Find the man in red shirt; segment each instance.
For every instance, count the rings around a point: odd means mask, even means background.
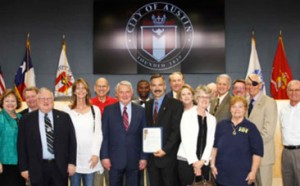
[[[95,83],[94,87],[94,91],[95,91],[96,95],[95,97],[91,99],[91,103],[96,106],[98,106],[101,112],[102,115],[105,107],[114,103],[118,102],[119,101],[115,98],[108,96],[108,93],[110,89],[110,87],[106,78],[100,77]]]
[[[91,98],[91,103],[96,106],[98,106],[100,110],[102,115],[103,115],[104,109],[105,107],[114,103],[118,102],[119,101],[115,98],[108,96],[108,91],[109,93],[110,88],[109,84],[106,78],[102,77],[101,77],[97,79],[94,85],[94,90],[96,94],[97,95],[93,98]],[[106,185],[109,185],[108,178],[108,172],[106,171],[105,170],[104,174],[96,174],[95,177],[94,182],[94,186],[101,185],[103,184],[104,180],[105,180]]]

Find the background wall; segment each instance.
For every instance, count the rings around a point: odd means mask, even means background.
[[[24,55],[26,36],[28,32],[30,33],[31,45],[31,56],[36,75],[36,82],[38,87],[46,86],[54,91],[54,84],[61,48],[62,35],[66,34],[68,60],[75,78],[84,77],[92,85],[97,78],[101,76],[105,76],[113,87],[121,80],[125,79],[130,81],[135,85],[139,79],[149,79],[151,75],[93,75],[93,0],[46,0],[42,1],[34,0],[2,0],[0,8],[0,23],[1,27],[0,32],[1,37],[0,46],[0,62],[7,88],[13,86],[14,76],[21,61]],[[271,74],[273,60],[277,46],[279,33],[280,28],[283,32],[283,40],[288,61],[292,69],[294,78],[300,79],[300,57],[299,53],[300,47],[300,2],[295,0],[286,1],[274,0],[254,0],[250,1],[230,0],[226,0],[225,5],[225,32],[226,42],[225,46],[226,54],[226,71],[233,79],[245,77],[249,61],[251,42],[251,34],[254,29],[257,42],[257,50],[267,87],[267,92],[269,95],[269,81]],[[186,74],[186,82],[194,86],[207,83],[215,80],[217,74]]]

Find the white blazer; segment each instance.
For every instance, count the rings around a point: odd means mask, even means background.
[[[188,164],[191,164],[199,160],[196,153],[199,130],[197,107],[198,106],[195,106],[190,109],[185,111],[184,112],[182,116],[180,125],[181,143],[178,151],[177,156],[181,158],[185,158],[187,160]],[[205,161],[205,165],[208,165],[211,155],[212,148],[214,143],[214,139],[216,126],[216,118],[208,112],[206,112],[207,122],[207,126],[206,145],[204,149],[204,151],[200,160],[204,160]]]

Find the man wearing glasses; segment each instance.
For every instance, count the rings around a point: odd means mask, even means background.
[[[263,94],[262,89],[263,83],[260,76],[256,74],[250,74],[246,79],[246,89],[249,95],[249,109],[247,115],[248,119],[256,125],[263,139],[264,151],[264,156],[262,159],[257,175],[257,186],[272,186],[272,167],[275,161],[274,135],[277,122],[277,107],[276,103],[274,99],[268,96]]]
[[[68,114],[53,108],[54,104],[54,97],[52,92],[46,88],[41,88],[38,93],[38,105],[39,109],[29,113],[21,118],[18,135],[18,147],[19,165],[21,174],[26,180],[30,180],[31,186],[44,186],[48,185],[57,186],[68,185],[68,176],[72,176],[75,172],[76,158],[76,138],[72,120]]]

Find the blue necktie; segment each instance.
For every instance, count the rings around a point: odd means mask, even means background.
[[[253,104],[255,100],[253,99],[251,99],[248,110],[248,117],[249,117],[251,112],[253,108]]]

